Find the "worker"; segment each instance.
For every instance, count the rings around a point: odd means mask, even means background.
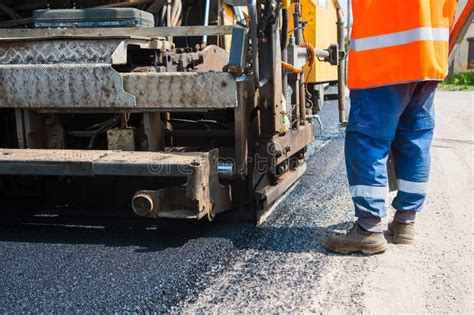
[[[399,0],[390,2],[377,0],[352,0],[353,23],[348,60],[348,84],[350,91],[351,106],[345,142],[345,158],[350,192],[355,208],[356,224],[344,235],[331,236],[326,242],[326,249],[345,254],[361,251],[364,255],[384,252],[387,248],[382,219],[387,212],[385,199],[388,191],[387,161],[390,151],[393,156],[398,186],[398,192],[391,205],[396,211],[393,219],[388,226],[388,231],[392,234],[395,243],[412,244],[415,236],[414,222],[417,213],[422,209],[425,199],[430,166],[430,149],[435,125],[433,101],[438,82],[444,79],[448,71],[448,53],[449,33],[455,16],[456,0]]]

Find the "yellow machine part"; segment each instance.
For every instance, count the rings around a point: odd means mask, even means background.
[[[336,7],[333,0],[300,0],[302,11],[302,20],[307,22],[304,32],[304,40],[319,49],[326,49],[332,44],[337,43],[337,18]],[[333,66],[326,62],[322,62],[316,61],[311,72],[308,66],[304,66],[305,77],[308,83],[321,83],[333,81],[337,81],[337,66]],[[293,19],[293,15],[295,8],[295,4],[291,4],[289,10],[289,30],[294,29]]]

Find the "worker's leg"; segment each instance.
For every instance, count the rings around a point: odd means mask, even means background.
[[[395,217],[395,221],[402,223],[409,223],[414,222],[416,213],[422,209],[426,194],[426,189],[430,168],[430,146],[433,138],[434,118],[434,110],[433,101],[437,82],[420,82],[417,87],[411,100],[401,117],[399,126],[392,147],[395,165],[395,170],[397,177],[399,186],[399,190],[392,204],[397,211]]]
[[[373,232],[382,232],[383,228],[381,220],[386,214],[385,198],[387,191],[387,169],[386,165],[391,143],[390,140],[377,139],[358,132],[350,132],[346,133],[345,148],[346,165],[350,191],[355,208],[355,214],[358,220],[359,225],[365,230]]]
[[[351,91],[351,107],[346,137],[345,148],[346,165],[351,195],[355,206],[355,214],[358,218],[357,224],[344,236],[333,236],[327,239],[325,248],[340,253],[350,253],[358,251],[368,254],[383,252],[387,247],[387,242],[382,233],[383,229],[381,218],[386,215],[385,199],[388,181],[386,164],[392,141],[397,129],[400,117],[411,98],[411,94],[414,89],[413,84],[404,84],[377,88]]]
[[[351,195],[355,206],[355,214],[361,227],[372,232],[382,232],[383,228],[381,220],[386,214],[385,198],[388,184],[386,164],[391,145],[398,127],[400,118],[412,97],[417,84],[401,84],[377,88],[351,91],[351,109],[347,131],[345,148],[346,164]]]
[[[393,221],[388,226],[389,233],[393,235],[393,239],[394,243],[411,244],[415,241],[415,227],[414,225],[416,213],[421,210],[425,199],[430,166],[430,154],[429,150],[433,135],[433,128],[413,131],[399,130],[393,144],[392,149],[395,165],[395,172],[397,176],[399,189],[392,205],[396,211]]]
[[[425,199],[426,189],[430,167],[430,147],[433,135],[433,129],[413,131],[405,131],[399,130],[392,147],[395,165],[395,171],[397,178],[399,189],[397,195],[393,201],[392,206],[397,210],[396,219],[406,221],[414,221],[415,217],[415,213],[421,210]]]
[[[386,164],[391,142],[390,140],[377,139],[360,132],[354,131],[350,131],[346,133],[345,148],[345,153],[347,172],[350,187],[350,191],[355,208],[355,214],[358,219],[357,224],[345,235],[334,235],[327,239],[325,244],[326,248],[332,251],[343,254],[347,254],[360,251],[366,254],[375,254],[385,251],[387,247],[387,242],[382,233],[383,229],[381,218],[386,215],[385,197],[387,190],[387,171]]]

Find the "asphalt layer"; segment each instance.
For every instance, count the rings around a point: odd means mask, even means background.
[[[347,191],[343,159],[343,133],[337,123],[337,104],[329,101],[321,114],[325,128],[312,146],[307,171],[295,188],[260,228],[219,218],[214,223],[178,221],[163,221],[156,225],[143,221],[101,218],[36,218],[34,224],[0,227],[0,313],[13,312],[108,312],[251,311],[257,309],[263,311],[280,311],[317,310],[318,306],[312,299],[311,293],[324,269],[328,254],[323,247],[323,240],[335,230],[343,230],[350,226],[351,214],[350,198]]]

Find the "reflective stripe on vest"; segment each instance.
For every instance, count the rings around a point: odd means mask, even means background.
[[[415,29],[389,34],[357,39],[351,39],[350,44],[350,49],[357,52],[394,46],[407,44],[419,41],[442,41],[449,42],[449,30],[446,28],[441,28],[421,27]]]

